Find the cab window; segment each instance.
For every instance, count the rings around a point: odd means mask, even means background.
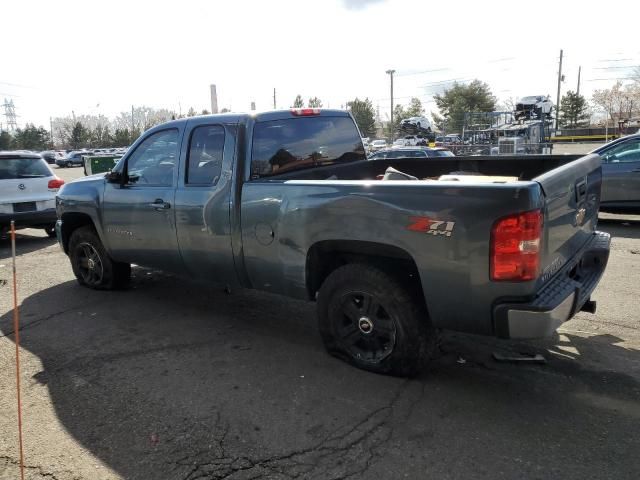
[[[186,185],[215,185],[219,179],[222,166],[225,135],[224,127],[217,125],[209,125],[195,128],[191,135],[189,146],[189,155],[187,164],[186,181]]]
[[[178,129],[170,129],[154,133],[145,139],[135,150],[127,161],[128,184],[143,185],[168,186],[173,185],[173,178],[178,156]]]
[[[273,176],[291,171],[367,159],[358,130],[350,117],[309,117],[260,122],[254,126],[251,171],[251,179]]]

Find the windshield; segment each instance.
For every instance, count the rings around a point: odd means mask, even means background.
[[[38,178],[52,176],[52,174],[44,160],[40,158],[15,158],[11,159],[0,159],[0,179]]]
[[[436,151],[431,151],[429,154],[430,157],[453,157],[454,155],[451,151],[447,150],[434,150]]]

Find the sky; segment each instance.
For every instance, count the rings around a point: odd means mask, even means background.
[[[578,66],[582,66],[581,93],[589,97],[594,89],[610,87],[618,78],[626,79],[640,63],[638,35],[639,1],[594,2],[538,0],[534,2],[496,1],[333,0],[133,1],[2,0],[2,48],[0,56],[0,100],[13,99],[20,126],[30,122],[48,127],[50,117],[98,113],[111,117],[136,105],[180,111],[210,109],[209,84],[217,84],[219,106],[247,112],[253,100],[258,110],[272,109],[274,87],[278,108],[290,108],[296,95],[321,98],[325,107],[339,108],[355,97],[371,99],[385,121],[390,108],[389,69],[395,69],[394,94],[397,103],[407,103],[412,95],[422,99],[427,111],[435,110],[431,95],[451,86],[451,81],[467,82],[475,78],[485,81],[499,100],[530,95],[556,95],[559,51],[564,50],[562,91],[577,89]],[[5,123],[4,111],[0,108],[0,123]]]

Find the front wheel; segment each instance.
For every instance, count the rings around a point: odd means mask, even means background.
[[[111,259],[94,229],[88,225],[73,231],[69,241],[69,255],[73,271],[79,284],[94,289],[117,289],[127,287],[130,280],[131,268],[130,264],[118,262]]]
[[[377,268],[361,264],[348,264],[337,269],[329,275],[319,291],[318,304],[319,329],[328,352],[360,368],[378,373],[407,377],[414,376],[425,367],[436,349],[436,336],[423,303],[394,277]]]
[[[51,225],[46,227],[45,226],[44,230],[49,238],[55,238],[56,236],[55,225]]]

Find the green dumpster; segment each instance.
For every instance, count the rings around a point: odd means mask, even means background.
[[[91,175],[99,173],[104,173],[110,171],[115,165],[121,157],[121,155],[87,155],[82,158],[84,158],[85,174],[87,175]]]

